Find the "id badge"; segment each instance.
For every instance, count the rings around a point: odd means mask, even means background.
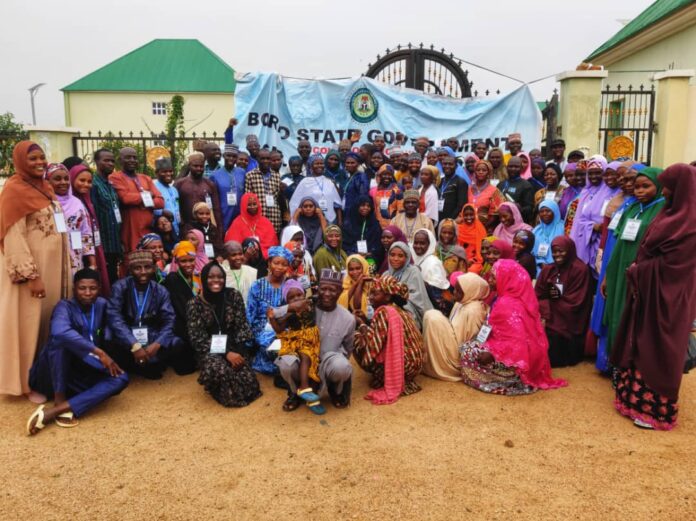
[[[600,211],[600,215],[603,217],[605,214],[607,208],[610,201],[609,200],[605,200],[602,206]]]
[[[101,246],[101,242],[100,233],[97,229],[93,232],[93,236],[94,244],[95,248]]]
[[[500,181],[499,179],[491,179],[490,182],[491,185],[495,187],[497,187],[499,185]]]
[[[445,202],[444,199],[439,199],[438,202],[438,211],[442,212],[443,210],[444,212],[444,206]]]
[[[268,208],[272,208],[275,207],[275,199],[273,195],[266,195],[265,198],[266,207]]]
[[[122,219],[120,210],[118,206],[116,205],[114,205],[113,209],[116,222],[119,224],[123,223],[122,222]]]
[[[555,199],[556,193],[555,191],[549,191],[545,193],[545,200],[548,201],[552,201]]]
[[[138,327],[136,328],[132,328],[132,333],[135,338],[137,343],[139,343],[144,346],[148,345],[148,328]]]
[[[206,256],[210,259],[213,259],[215,256],[214,248],[212,243],[206,242],[204,246]]]
[[[206,194],[205,197],[205,202],[208,207],[212,210],[213,206],[212,201],[210,194]]]
[[[631,241],[635,241],[641,226],[641,220],[633,218],[628,220],[621,236],[621,240]]]
[[[544,257],[548,254],[549,248],[549,244],[547,243],[541,243],[538,248],[538,252],[537,252],[539,257]]]
[[[389,199],[384,197],[381,197],[380,200],[380,210],[383,211],[387,211],[389,207]]]
[[[328,204],[326,199],[324,198],[322,198],[318,200],[318,202],[319,206],[322,211],[322,212],[326,212],[328,208]]]
[[[623,211],[619,211],[615,212],[608,226],[609,231],[610,230],[614,230],[617,228],[623,214]]]
[[[82,233],[79,231],[70,231],[70,237],[71,249],[76,250],[80,250],[83,248],[82,237]]]
[[[490,334],[492,330],[492,327],[487,324],[483,324],[476,338],[477,342],[483,343],[486,341]]]
[[[236,206],[237,204],[237,194],[234,192],[228,192],[227,195],[227,202],[228,206]]]
[[[152,196],[152,194],[148,191],[142,191],[141,194],[142,201],[144,206],[148,208],[153,208],[154,206],[154,202]]]
[[[67,228],[64,216],[62,212],[57,211],[53,213],[56,230],[59,233],[67,233]]]
[[[226,352],[227,338],[227,334],[220,334],[216,335],[212,335],[211,340],[210,354],[225,354]]]
[[[511,194],[515,194],[516,192],[516,187],[510,187],[507,191]]]
[[[358,253],[365,254],[369,253],[368,252],[367,240],[360,240],[358,241],[357,242],[357,249]]]
[[[564,285],[561,283],[555,283],[554,285],[558,290],[561,296],[563,295],[563,293]]]

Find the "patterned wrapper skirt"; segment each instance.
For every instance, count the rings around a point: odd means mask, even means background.
[[[663,396],[649,388],[643,380],[640,371],[634,368],[616,368],[613,375],[613,383],[615,390],[615,396],[614,405],[619,413],[633,420],[640,420],[659,430],[670,430],[676,426],[678,411],[678,405],[676,401]]]
[[[488,365],[479,364],[478,355],[487,351],[475,340],[464,343],[460,348],[462,381],[469,386],[486,393],[505,395],[509,396],[530,394],[536,391],[536,389],[523,383],[514,369],[498,362],[494,362]]]

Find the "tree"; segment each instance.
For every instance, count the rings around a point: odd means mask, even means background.
[[[167,106],[167,113],[166,132],[167,146],[170,151],[175,172],[179,171],[186,159],[187,145],[186,141],[182,139],[176,140],[177,136],[183,138],[185,130],[184,127],[184,114],[183,109],[185,101],[182,95],[174,95],[169,102]]]
[[[0,114],[0,176],[6,176],[13,173],[12,158],[12,152],[16,144],[21,141],[29,138],[28,134],[24,129],[22,124],[15,122],[13,113],[7,112],[4,114]]]

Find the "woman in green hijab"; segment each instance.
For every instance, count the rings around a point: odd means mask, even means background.
[[[342,248],[342,235],[341,228],[336,225],[328,225],[324,232],[324,242],[317,250],[313,258],[314,267],[317,274],[320,274],[322,269],[326,268],[341,272],[346,269],[346,262],[347,256],[345,252]]]
[[[661,194],[661,186],[656,178],[663,169],[649,167],[642,170],[637,174],[634,186],[634,194],[636,201],[625,210],[614,230],[608,233],[615,233],[616,243],[613,249],[601,290],[606,299],[603,322],[607,329],[607,350],[609,356],[621,320],[626,299],[626,269],[634,262],[641,241],[649,225],[664,205],[665,201]]]

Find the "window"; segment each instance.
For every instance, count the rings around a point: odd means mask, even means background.
[[[152,114],[155,115],[165,115],[167,114],[166,110],[166,106],[167,106],[166,102],[152,102]]]

